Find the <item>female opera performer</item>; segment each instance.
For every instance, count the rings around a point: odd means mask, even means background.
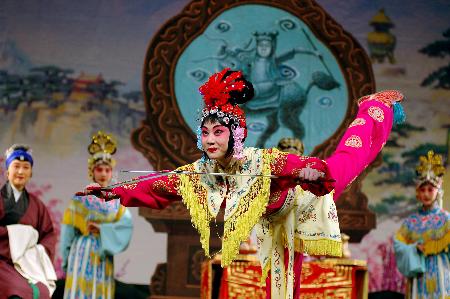
[[[26,191],[26,186],[32,175],[32,170],[34,162],[30,146],[15,144],[6,151],[7,182],[0,188],[0,299],[13,298],[50,298],[56,287],[56,274],[52,263],[54,256],[57,236],[55,232],[49,212],[42,201]]]
[[[398,92],[394,91],[378,93],[361,99],[357,117],[345,134],[334,155],[325,161],[318,158],[293,155],[274,149],[243,148],[243,143],[247,134],[246,119],[243,111],[238,105],[250,100],[254,93],[252,84],[245,79],[241,72],[226,69],[213,75],[199,90],[203,96],[204,104],[197,133],[198,141],[197,145],[203,153],[202,159],[176,169],[186,174],[171,174],[164,177],[146,176],[145,181],[127,184],[106,191],[96,187],[85,191],[106,198],[119,198],[125,206],[144,206],[161,210],[175,200],[182,200],[189,209],[193,225],[199,232],[202,246],[207,256],[209,255],[209,224],[217,215],[222,206],[225,210],[225,221],[222,242],[222,266],[228,266],[237,255],[240,243],[248,238],[252,228],[256,226],[259,256],[267,289],[267,298],[299,298],[299,282],[294,281],[300,277],[302,252],[312,255],[341,255],[341,240],[333,195],[337,199],[344,189],[379,153],[387,138],[392,126],[393,116],[392,106],[404,97]],[[231,175],[223,176],[195,174],[196,173],[226,172]],[[297,192],[287,192],[298,185]]]
[[[416,185],[416,196],[421,205],[419,210],[406,218],[394,238],[394,246],[397,265],[401,273],[408,278],[406,294],[408,299],[445,298],[450,298],[450,256],[449,252],[450,238],[450,214],[442,208],[442,199],[443,195],[442,184],[442,179],[445,170],[443,166],[441,156],[435,155],[433,151],[429,151],[427,155],[420,157],[420,163],[416,169],[418,177]]]
[[[81,298],[113,299],[115,291],[113,259],[114,255],[123,251],[127,248],[132,234],[132,221],[131,214],[125,206],[121,205],[119,200],[114,200],[101,204],[103,200],[91,195],[85,196],[75,196],[71,201],[63,216],[60,247],[63,261],[63,268],[66,273],[66,279],[64,293],[64,299]],[[112,178],[112,172],[115,162],[112,156],[116,151],[116,144],[112,137],[101,132],[92,137],[92,141],[88,148],[89,152],[92,156],[88,161],[89,175],[96,186],[108,186]]]

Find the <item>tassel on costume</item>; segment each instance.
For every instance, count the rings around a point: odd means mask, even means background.
[[[406,115],[402,106],[399,102],[395,102],[393,105],[394,117],[394,124],[401,124],[405,122],[406,120]]]

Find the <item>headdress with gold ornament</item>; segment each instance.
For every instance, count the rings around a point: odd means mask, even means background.
[[[253,34],[257,42],[264,40],[273,42],[277,40],[276,39],[278,35],[278,31],[275,31],[271,32],[253,32]]]
[[[197,145],[200,150],[202,150],[201,139],[201,125],[206,117],[215,116],[231,127],[231,132],[235,141],[233,157],[238,158],[242,158],[243,145],[243,141],[247,135],[246,118],[244,112],[238,105],[246,102],[252,98],[254,94],[253,85],[245,79],[241,71],[231,71],[228,67],[220,72],[214,74],[199,88],[199,92],[203,95],[204,107],[199,118],[200,124],[197,131],[197,136],[198,140]]]
[[[107,164],[114,168],[115,164],[115,160],[111,156],[116,152],[117,146],[116,148],[117,144],[115,140],[112,135],[107,134],[101,131],[98,132],[98,133],[92,136],[92,141],[88,147],[88,151],[92,156],[88,159],[89,175],[92,178],[94,168],[100,164]]]
[[[417,185],[419,186],[425,183],[430,183],[434,186],[439,188],[441,183],[441,177],[444,175],[445,171],[442,160],[442,156],[434,153],[431,149],[426,156],[420,156],[419,160],[419,164],[416,168],[416,173],[418,177],[417,180]]]

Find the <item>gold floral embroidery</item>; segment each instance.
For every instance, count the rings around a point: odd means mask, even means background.
[[[297,177],[298,177],[302,168],[293,168],[291,172],[292,176]]]
[[[137,183],[134,183],[130,184],[126,184],[122,186],[124,189],[131,190],[135,189],[137,187]]]
[[[300,222],[298,223],[304,223],[308,220],[317,221],[317,217],[315,213],[315,210],[313,205],[310,205],[309,207],[300,213],[298,221]]]
[[[349,128],[356,126],[364,125],[366,122],[364,118],[356,118],[349,126]]]
[[[306,165],[307,168],[311,168],[315,166],[316,166],[316,162],[310,162],[306,163]]]
[[[160,193],[170,193],[171,188],[170,188],[166,182],[160,180],[156,180],[158,181],[153,182],[152,187],[153,190]]]
[[[362,147],[362,141],[360,137],[356,135],[352,135],[345,141],[345,145],[349,147],[359,148]]]
[[[270,196],[268,204],[269,204],[269,205],[274,203],[278,201],[280,198],[282,192],[281,191],[277,191],[272,193],[271,192]]]
[[[378,102],[384,105],[389,108],[390,108],[392,104],[390,100],[381,99],[377,97],[374,96],[376,95],[368,95],[363,97],[358,100],[358,106],[360,106],[365,102],[373,100]]]
[[[382,109],[378,107],[374,106],[370,106],[368,110],[368,114],[375,120],[379,122],[383,122],[384,120],[384,113]]]
[[[287,157],[288,153],[279,151],[280,150],[274,149],[272,149],[268,152],[273,155],[274,159],[273,163],[271,165],[271,173],[275,175],[280,174],[283,170],[285,166],[287,161]]]
[[[383,104],[384,105],[389,108],[391,107],[394,102],[401,102],[403,99],[403,94],[396,90],[387,90],[379,92],[378,92],[374,94],[368,95],[361,97],[358,101],[358,105],[361,106],[364,102],[372,100],[376,101]]]

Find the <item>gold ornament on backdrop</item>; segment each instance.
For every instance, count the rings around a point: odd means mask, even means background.
[[[284,152],[287,152],[293,154],[299,155],[303,155],[304,149],[304,145],[302,141],[300,139],[292,137],[287,137],[280,139],[280,140],[277,146],[278,149]]]
[[[117,143],[113,136],[100,131],[98,133],[92,136],[92,141],[88,147],[88,151],[92,156],[88,159],[89,175],[92,178],[94,168],[100,164],[107,164],[114,168],[115,164],[115,160],[111,156],[116,153],[117,147]]]

